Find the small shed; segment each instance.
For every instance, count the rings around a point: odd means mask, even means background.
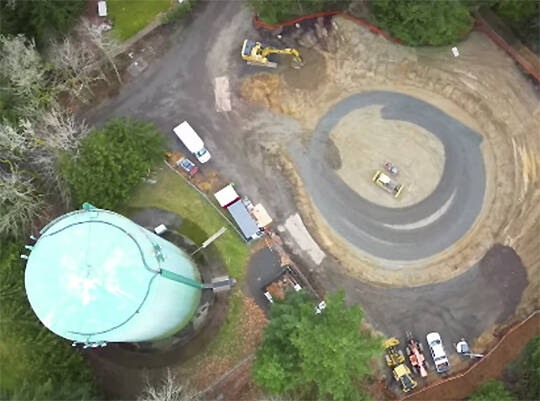
[[[106,17],[108,15],[107,10],[107,6],[106,1],[102,0],[101,0],[97,2],[98,12],[98,16],[102,17]]]

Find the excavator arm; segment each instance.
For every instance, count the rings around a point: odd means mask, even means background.
[[[266,57],[270,54],[287,54],[293,56],[293,60],[298,63],[302,63],[303,61],[299,53],[296,49],[292,48],[279,49],[268,47],[264,48],[263,48],[261,53],[263,57]]]
[[[247,61],[250,64],[258,65],[275,68],[277,65],[276,63],[268,60],[268,56],[271,54],[287,54],[292,56],[294,62],[293,67],[298,68],[302,66],[303,62],[302,58],[297,50],[293,48],[278,49],[271,47],[267,47],[258,42],[251,41],[246,39],[243,44],[241,55],[243,59]]]

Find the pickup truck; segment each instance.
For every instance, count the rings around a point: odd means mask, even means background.
[[[446,373],[449,369],[449,362],[444,349],[439,333],[436,332],[432,332],[426,335],[426,339],[430,349],[437,373]]]

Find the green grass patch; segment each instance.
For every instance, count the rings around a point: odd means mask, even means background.
[[[176,213],[184,219],[179,231],[199,244],[224,226],[229,230],[225,233],[213,243],[220,253],[231,276],[240,281],[245,275],[245,267],[248,254],[248,248],[238,235],[215,209],[197,192],[193,189],[180,177],[168,168],[163,168],[157,172],[155,179],[157,180],[157,184],[143,184],[139,186],[128,203],[128,208],[156,207]]]
[[[125,40],[131,37],[146,26],[153,20],[155,16],[164,11],[168,10],[174,0],[108,0],[107,3],[109,17],[114,20],[113,27],[113,31],[121,40]]]

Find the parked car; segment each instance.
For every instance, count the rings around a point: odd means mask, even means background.
[[[183,169],[190,176],[192,176],[198,172],[198,167],[190,160],[184,157],[183,157],[178,160],[177,165]]]
[[[426,335],[426,339],[430,349],[437,373],[446,373],[449,369],[449,362],[444,349],[440,335],[436,332],[432,332]]]
[[[203,140],[199,136],[186,120],[173,129],[174,132],[177,136],[191,153],[201,163],[205,163],[210,160],[211,156],[207,149],[205,148]]]
[[[399,169],[389,161],[385,161],[384,163],[384,167],[386,171],[395,176],[398,175],[399,171]]]

